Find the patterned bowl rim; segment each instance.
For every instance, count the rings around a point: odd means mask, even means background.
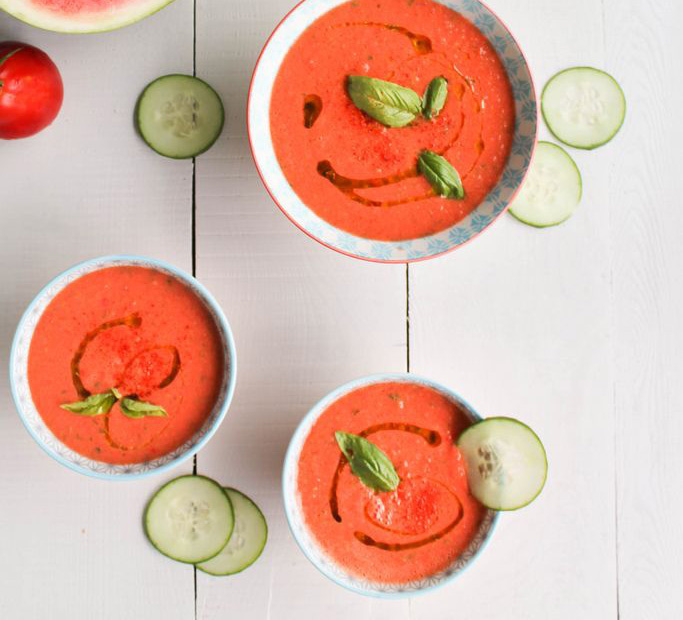
[[[28,306],[20,318],[11,346],[9,362],[9,377],[11,391],[15,407],[24,426],[34,440],[50,457],[73,471],[99,479],[115,480],[140,479],[167,471],[181,464],[200,451],[216,432],[226,415],[234,395],[237,373],[237,361],[235,344],[231,328],[219,304],[205,286],[195,278],[167,262],[140,255],[107,255],[83,261],[63,271],[53,278],[41,289]],[[208,307],[212,314],[227,350],[228,373],[227,384],[221,395],[222,400],[212,423],[196,443],[189,441],[190,445],[176,457],[169,461],[147,470],[138,472],[108,473],[96,471],[70,461],[50,448],[37,434],[26,416],[17,391],[15,372],[18,343],[24,331],[27,320],[35,308],[49,292],[51,288],[81,269],[93,267],[92,272],[97,271],[97,265],[104,270],[111,262],[120,265],[141,265],[159,269],[170,273],[193,290]],[[55,438],[58,444],[65,446],[62,442]],[[195,434],[201,434],[202,429]]]
[[[410,373],[401,372],[372,374],[352,380],[336,388],[317,402],[300,421],[292,436],[285,455],[281,479],[284,509],[290,531],[300,549],[309,561],[324,575],[335,583],[353,592],[372,597],[388,599],[399,599],[423,594],[440,588],[453,580],[471,566],[487,545],[493,534],[499,515],[498,511],[488,510],[486,522],[482,525],[483,535],[480,542],[464,565],[441,576],[437,575],[438,580],[415,586],[414,582],[402,585],[396,583],[396,590],[388,590],[380,583],[365,581],[359,586],[359,580],[345,574],[341,577],[323,567],[308,550],[308,545],[315,546],[313,538],[308,541],[300,537],[294,524],[301,523],[302,530],[307,528],[299,517],[299,510],[295,510],[295,506],[299,503],[297,491],[288,484],[288,478],[292,478],[298,470],[298,459],[306,439],[314,423],[331,404],[353,390],[378,383],[391,382],[411,383],[430,387],[464,408],[469,415],[473,423],[482,419],[473,407],[456,392],[435,381]]]
[[[416,257],[384,258],[356,253],[333,244],[320,238],[297,220],[283,204],[283,201],[276,196],[276,192],[268,180],[270,173],[262,168],[254,141],[253,135],[262,130],[263,122],[255,119],[252,124],[252,107],[254,103],[254,87],[263,57],[277,33],[303,5],[329,1],[327,0],[299,0],[281,19],[267,38],[260,52],[253,69],[248,91],[246,111],[247,134],[253,161],[262,183],[270,197],[287,219],[308,236],[325,247],[352,258],[383,264],[397,264],[418,262],[442,256],[468,244],[486,230],[506,212],[521,188],[528,173],[538,139],[538,102],[532,73],[529,64],[521,46],[504,21],[483,0],[468,0],[473,4],[480,6],[491,15],[507,34],[519,53],[522,62],[527,71],[531,95],[534,102],[534,129],[531,149],[519,183],[500,211],[496,214],[480,229],[463,241],[453,244],[445,250],[439,250]],[[448,7],[451,0],[433,0]],[[338,0],[332,9],[347,0]],[[325,222],[327,226],[343,232],[330,224]],[[519,110],[516,110],[516,119],[519,120]],[[349,233],[345,233],[356,239],[361,239]],[[272,82],[268,93],[272,92]],[[411,242],[417,239],[411,239],[404,242]],[[268,110],[271,105],[268,100]],[[453,228],[462,222],[457,222]],[[485,198],[480,205],[486,202]],[[275,161],[279,168],[279,162]],[[417,238],[428,239],[429,237]]]

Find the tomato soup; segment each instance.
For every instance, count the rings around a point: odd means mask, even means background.
[[[386,382],[360,388],[343,396],[321,414],[304,443],[299,461],[297,486],[306,524],[319,545],[335,562],[357,576],[380,583],[403,583],[430,576],[449,567],[465,550],[479,529],[487,510],[469,493],[464,461],[454,441],[472,421],[458,406],[434,389],[412,383]],[[364,485],[351,471],[335,440],[336,431],[343,431],[365,437],[381,449],[391,460],[400,479],[399,487],[389,492],[377,492]]]
[[[38,322],[31,341],[28,360],[28,378],[33,401],[46,424],[58,439],[73,450],[89,458],[113,464],[127,464],[148,461],[170,452],[191,438],[202,425],[215,405],[225,373],[222,340],[213,318],[201,300],[180,280],[158,270],[134,266],[118,266],[103,269],[84,275],[68,285],[51,301]],[[106,411],[77,404],[115,393]],[[65,410],[65,406],[81,411]]]
[[[474,25],[458,13],[431,0],[354,0],[329,11],[307,28],[285,56],[275,81],[270,105],[270,125],[275,152],[286,179],[302,201],[330,224],[364,238],[395,241],[426,236],[443,230],[457,223],[479,204],[500,179],[511,148],[515,119],[514,99],[504,67],[488,40]],[[361,112],[350,99],[346,87],[348,76],[369,76],[413,89],[421,97],[432,79],[442,76],[449,82],[444,108],[430,121],[420,115],[406,127],[388,127]],[[431,185],[417,170],[418,155],[426,149],[446,158],[458,170],[465,193],[464,200],[437,196]]]

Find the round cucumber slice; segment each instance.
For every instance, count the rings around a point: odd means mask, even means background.
[[[221,133],[224,125],[224,109],[219,96],[206,82],[193,76],[174,74],[160,77],[149,84],[143,91],[138,100],[135,116],[136,123],[139,133],[147,144],[158,153],[169,158],[182,159],[196,156],[208,150],[215,142]]]
[[[193,564],[207,560],[218,554],[225,547],[233,532],[234,520],[233,508],[230,499],[219,484],[207,477],[196,475],[186,475],[174,479],[162,486],[150,500],[144,513],[144,527],[146,535],[154,547],[163,554],[177,561]]]
[[[568,219],[576,210],[582,195],[582,181],[580,173],[574,161],[564,149],[552,143],[541,141],[536,146],[534,157],[521,189],[510,205],[509,210],[514,217],[526,224],[541,228],[558,225]]]
[[[265,518],[256,504],[248,497],[235,489],[227,488],[225,490],[233,505],[235,514],[235,526],[231,537],[227,545],[214,557],[209,560],[196,565],[199,570],[215,576],[231,575],[242,571],[254,563],[261,554],[266,544],[268,530]]]
[[[558,139],[568,145],[583,149],[593,149],[603,145],[612,139],[622,126],[625,117],[626,107],[625,97],[621,88],[614,78],[605,72],[591,67],[573,67],[559,72],[548,81],[541,95],[542,114],[549,129]]]
[[[486,419],[471,426],[460,435],[457,444],[465,459],[469,484],[472,494],[486,507],[496,510],[516,510],[527,505],[537,497],[543,488],[547,474],[547,460],[545,450],[539,438],[528,426],[517,420],[505,417],[496,417]]]

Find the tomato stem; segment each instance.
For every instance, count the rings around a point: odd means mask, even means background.
[[[12,56],[23,49],[25,49],[23,47],[19,46],[6,54],[6,55],[1,58],[0,59],[0,66],[5,62]]]
[[[8,52],[4,57],[0,58],[0,67],[12,56],[23,49],[23,48],[24,47],[20,46]],[[0,79],[0,90],[4,85],[4,81]]]

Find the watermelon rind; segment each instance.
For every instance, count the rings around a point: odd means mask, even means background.
[[[66,13],[41,6],[32,0],[0,0],[0,8],[14,17],[35,27],[45,30],[64,33],[96,33],[114,30],[134,23],[160,10],[174,0],[132,0],[118,7],[114,7],[109,10],[75,13]]]

